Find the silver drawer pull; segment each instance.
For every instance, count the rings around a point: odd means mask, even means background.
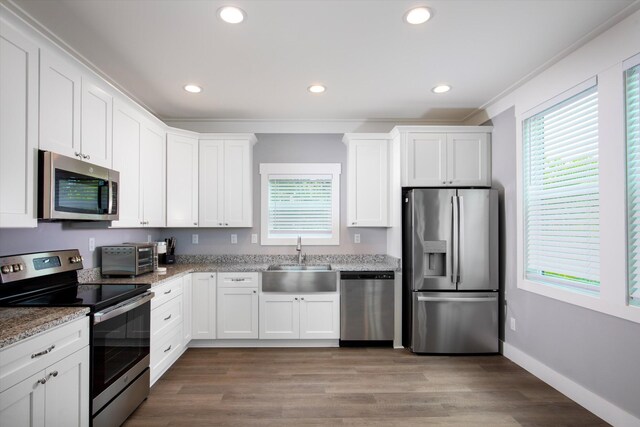
[[[249,279],[243,278],[231,278],[230,280],[234,282],[243,282]]]
[[[171,313],[168,317],[164,318],[165,321],[169,320],[172,316]]]
[[[49,372],[48,378],[55,377],[59,376],[58,375],[58,371],[56,371],[58,370],[54,371],[50,373]]]
[[[38,380],[37,383],[41,384],[45,384],[47,381],[47,379],[46,378],[42,378]]]
[[[170,290],[164,292],[164,294],[168,294],[171,293],[172,289],[168,289]]]
[[[165,353],[171,350],[172,345],[171,345],[166,349],[164,351]]]
[[[47,349],[37,353],[32,354],[31,357],[32,359],[40,356],[45,355],[49,353],[55,348],[55,344],[53,344]]]

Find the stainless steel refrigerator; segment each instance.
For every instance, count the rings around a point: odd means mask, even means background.
[[[412,189],[404,192],[403,221],[403,344],[415,353],[498,353],[499,282],[498,271],[498,195],[496,190],[486,189]]]

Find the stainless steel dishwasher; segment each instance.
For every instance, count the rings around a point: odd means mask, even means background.
[[[341,272],[341,289],[340,293],[341,309],[341,323],[340,345],[344,346],[353,345],[391,345],[394,337],[394,271],[363,271],[361,272]]]

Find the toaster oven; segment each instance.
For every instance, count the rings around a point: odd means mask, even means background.
[[[135,276],[154,271],[154,244],[122,244],[120,245],[104,246],[101,248],[102,262],[102,276]]]

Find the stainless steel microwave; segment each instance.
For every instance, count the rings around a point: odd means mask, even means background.
[[[103,276],[136,276],[145,273],[154,271],[154,255],[155,245],[151,244],[140,244],[133,243],[120,245],[104,246],[101,249],[101,272]]]
[[[48,220],[103,220],[110,221],[119,219],[118,207],[119,195],[119,172],[80,160],[47,151],[38,150],[38,218]]]

